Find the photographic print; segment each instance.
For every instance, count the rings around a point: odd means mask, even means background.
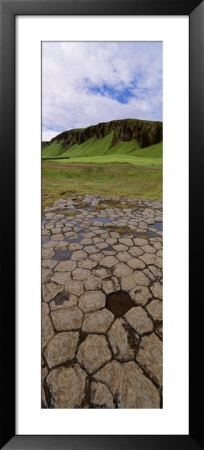
[[[162,408],[162,378],[163,274],[162,252],[163,220],[162,186],[163,166],[163,104],[162,95],[163,83],[162,42],[139,42],[42,42],[42,320],[41,324],[42,340],[42,408],[156,408]]]

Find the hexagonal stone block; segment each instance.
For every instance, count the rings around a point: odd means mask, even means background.
[[[98,310],[99,309],[104,308],[106,299],[105,294],[101,291],[87,291],[80,297],[79,302],[79,306],[85,314],[86,313],[87,313]]]
[[[69,245],[69,249],[70,251],[74,251],[81,250],[82,249],[82,245],[78,243],[72,243],[70,244]]]
[[[72,273],[72,276],[74,280],[78,280],[82,281],[86,279],[90,274],[90,270],[89,270],[82,268],[78,268],[80,267],[76,268]]]
[[[105,333],[110,326],[114,319],[114,315],[107,309],[105,307],[104,309],[96,311],[92,313],[86,314],[84,320],[82,328],[83,331],[87,333],[95,333],[93,332],[101,333]]]
[[[41,279],[42,283],[48,282],[52,276],[53,275],[53,271],[50,269],[46,268],[42,268],[41,273]]]
[[[157,256],[156,255],[154,263],[158,268],[162,269],[163,267],[163,259]]]
[[[133,271],[132,269],[125,264],[121,262],[122,263],[118,263],[114,268],[113,272],[116,277],[123,277],[132,275]]]
[[[95,246],[99,249],[101,250],[107,248],[108,246],[108,244],[104,242],[100,242],[102,243],[96,243]]]
[[[63,286],[60,286],[52,282],[50,282],[42,285],[42,290],[43,298],[44,302],[48,302],[54,298],[57,294],[63,290]]]
[[[95,290],[99,288],[101,288],[102,281],[99,278],[92,275],[90,275],[84,280],[84,284],[85,290]]]
[[[42,248],[42,258],[44,258],[48,259],[53,257],[54,256],[54,252],[53,248],[49,248],[45,249],[47,248]]]
[[[120,243],[125,245],[129,247],[132,247],[133,246],[133,242],[132,239],[128,238],[127,238],[123,237],[125,238],[120,238],[119,241]]]
[[[107,387],[103,384],[96,382],[92,382],[91,385],[91,391],[90,389],[91,397],[91,403],[92,403],[97,406],[99,406],[105,408],[114,408],[113,398],[110,392]]]
[[[155,262],[156,256],[153,254],[148,253],[144,253],[144,254],[140,256],[140,260],[141,260],[147,264],[147,265],[154,264]]]
[[[90,245],[94,242],[91,241],[93,240],[89,238],[85,238],[80,241],[81,245]]]
[[[90,270],[97,266],[97,262],[93,261],[92,260],[87,258],[87,259],[78,262],[78,267]]]
[[[111,279],[104,280],[102,281],[102,285],[103,291],[107,294],[112,293],[110,292],[118,291],[120,288],[120,284],[119,286],[118,279],[115,277],[111,277]]]
[[[136,258],[130,258],[129,260],[128,258],[127,264],[130,268],[135,269],[143,269],[145,268],[145,264],[140,259]]]
[[[113,256],[107,256],[102,259],[101,258],[100,265],[105,267],[110,268],[114,266],[118,263],[118,260]]]
[[[148,288],[145,286],[137,286],[131,290],[130,293],[131,297],[136,304],[140,304],[144,305],[146,304],[148,300],[152,298],[152,295]]]
[[[158,337],[153,333],[149,336],[144,336],[141,341],[139,351],[137,356],[137,360],[158,384],[162,384],[162,343]]]
[[[163,316],[163,306],[161,301],[159,300],[153,300],[153,301],[149,303],[146,307],[146,308],[150,314],[153,318],[154,320],[158,320],[161,321]]]
[[[57,241],[58,240],[64,240],[65,236],[61,233],[57,234],[53,234],[52,236],[52,239]]]
[[[129,249],[128,252],[128,253],[134,257],[137,257],[143,254],[144,253],[142,249],[140,248],[142,247],[133,247]]]
[[[155,282],[150,288],[150,289],[154,296],[155,297],[162,300],[163,296],[163,287],[160,282]]]
[[[76,267],[77,266],[76,262],[72,260],[67,260],[69,261],[62,261],[58,263],[54,270],[58,272],[69,272],[73,271]]]
[[[156,253],[156,249],[152,246],[150,245],[146,245],[141,248],[143,249],[145,253],[150,253],[154,254]]]
[[[132,257],[131,256],[128,252],[126,252],[122,251],[124,252],[119,252],[116,254],[116,258],[121,262],[125,262]]]
[[[83,318],[83,314],[81,310],[77,307],[69,307],[71,308],[57,310],[52,312],[51,315],[55,329],[58,331],[66,331],[73,330],[77,329],[81,327]]]
[[[70,293],[78,297],[84,292],[84,286],[82,281],[75,280],[71,280],[71,278],[65,285],[65,290]]]
[[[85,386],[86,374],[77,363],[74,367],[67,368],[63,367],[57,369],[53,369],[47,378],[47,384],[51,394],[51,404],[53,408],[80,408],[83,400],[85,396]]]
[[[141,238],[135,238],[133,239],[135,244],[135,245],[141,247],[139,246],[143,246],[147,244],[148,242],[148,240]]]
[[[101,381],[107,384],[113,395],[117,395],[118,397],[120,384],[121,375],[121,371],[122,365],[117,361],[114,360],[108,363],[102,368],[94,374],[94,378],[99,381]]]
[[[133,277],[134,276],[129,276],[125,277],[122,277],[121,279],[121,283],[122,289],[128,292],[136,286],[136,283]]]
[[[82,342],[80,346],[77,354],[77,358],[81,365],[83,365],[89,373],[91,373],[97,370],[112,358],[111,352],[110,351],[105,337],[98,335],[93,335],[89,334],[86,340]]]
[[[139,306],[140,307],[134,307],[129,310],[125,315],[125,317],[130,325],[134,328],[137,333],[141,335],[142,334],[147,332],[151,332],[153,329],[153,324],[151,320],[148,316],[145,310]]]
[[[104,257],[103,253],[100,252],[100,253],[91,254],[90,257],[90,259],[98,263],[100,263],[100,262]]]
[[[163,338],[163,323],[158,323],[156,327],[156,331],[161,339]]]
[[[50,369],[59,364],[64,362],[68,360],[72,360],[74,358],[76,351],[78,342],[79,332],[63,332],[55,335],[50,341],[46,348],[44,355],[46,359],[48,365]]]
[[[98,277],[102,279],[109,277],[111,274],[110,270],[108,269],[103,268],[99,268],[97,269],[93,269],[92,272],[93,275]]]
[[[106,238],[106,243],[109,245],[113,245],[117,243],[117,239],[115,238],[108,238],[107,240]]]
[[[93,245],[89,246],[85,246],[84,248],[84,251],[88,253],[89,254],[93,254],[98,252],[99,250]]]
[[[71,258],[74,261],[81,261],[87,258],[87,253],[82,250],[76,250],[78,251],[74,251]]]
[[[149,286],[151,282],[151,280],[143,273],[144,272],[140,270],[133,272],[133,277],[137,285],[142,286]]]
[[[124,320],[121,317],[120,319],[116,319],[108,332],[108,338],[114,354],[115,354],[116,359],[124,361],[134,358],[135,352],[134,348],[131,347],[129,343],[128,336],[128,332],[126,328],[126,324]],[[136,342],[135,340],[135,344],[136,346]]]
[[[61,284],[64,286],[66,282],[68,282],[71,278],[71,272],[55,272],[51,279],[51,281],[56,283]]]
[[[117,251],[118,252],[123,252],[128,250],[128,247],[126,245],[122,244],[115,244],[117,245],[113,245],[113,249]]]
[[[42,317],[41,327],[41,331],[42,335],[41,334],[42,344],[42,349],[44,349],[54,334],[54,333],[51,322],[50,318],[51,317],[47,314]]]
[[[142,371],[135,362],[128,362],[123,365],[120,388],[119,400],[119,404],[120,408],[160,408],[160,401],[159,392],[150,380],[146,378]]]
[[[41,311],[42,317],[46,315],[47,314],[49,314],[50,310],[48,304],[44,302],[42,302]]]
[[[44,248],[54,248],[56,246],[56,242],[54,241],[50,241],[50,240],[41,246]]]
[[[55,267],[58,262],[59,261],[57,261],[50,259],[45,259],[43,260],[42,261],[42,267],[52,269]]]

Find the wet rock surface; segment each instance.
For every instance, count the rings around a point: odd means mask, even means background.
[[[162,204],[158,202],[143,201],[121,197],[109,198],[88,195],[59,200],[44,210],[42,224],[42,408],[160,408],[162,404],[162,300],[163,296],[162,283]]]

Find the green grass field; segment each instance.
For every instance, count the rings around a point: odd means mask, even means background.
[[[52,203],[59,198],[66,198],[72,195],[77,194],[83,195],[88,194],[107,196],[112,196],[127,195],[128,197],[153,200],[162,200],[162,165],[156,165],[153,166],[149,165],[121,164],[99,163],[92,162],[86,163],[67,163],[64,161],[42,161],[42,205],[43,207]]]
[[[52,203],[59,198],[66,198],[70,195],[78,194],[82,195],[89,194],[107,196],[114,196],[125,195],[136,198],[154,200],[162,200],[162,142],[145,148],[141,148],[135,139],[128,141],[119,141],[115,146],[111,147],[111,143],[113,138],[113,131],[103,138],[99,139],[92,137],[79,145],[78,144],[72,145],[67,151],[64,142],[55,140],[47,146],[43,146],[42,153],[42,201],[43,207]]]

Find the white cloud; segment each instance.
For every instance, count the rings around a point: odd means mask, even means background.
[[[42,118],[43,125],[42,130],[43,140],[47,140],[64,130],[85,127],[99,122],[130,117],[153,120],[162,120],[162,43],[121,43],[117,42],[111,43],[85,42],[81,43],[63,42],[49,43],[43,43],[42,60]],[[134,95],[129,97],[127,103],[122,103],[115,98],[112,92],[124,93],[131,89]],[[111,88],[110,92],[102,95],[104,85]],[[91,86],[97,89],[90,91]]]

